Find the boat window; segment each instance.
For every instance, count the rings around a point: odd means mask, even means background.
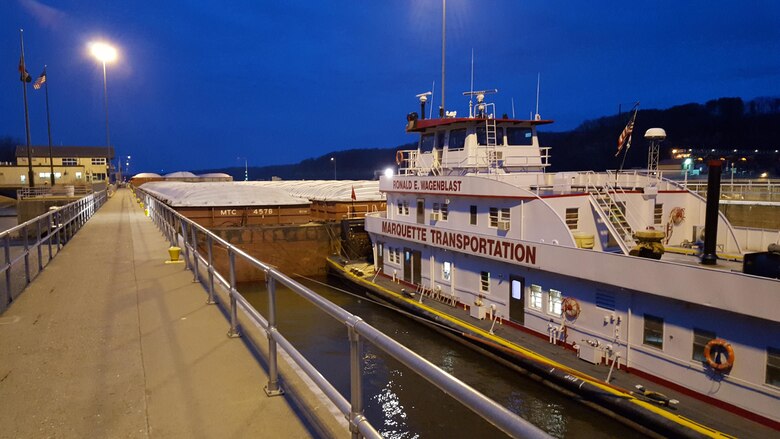
[[[706,361],[704,354],[704,350],[705,346],[709,343],[709,341],[716,338],[715,332],[694,328],[693,331],[693,348],[692,359],[694,360],[703,362]]]
[[[487,132],[485,126],[478,126],[475,130],[477,138],[478,145],[483,146],[487,145]],[[496,137],[495,141],[497,146],[504,146],[504,131],[503,127],[496,127]]]
[[[439,131],[436,133],[435,142],[435,148],[437,148],[441,149],[444,147],[445,143],[444,144],[445,136],[445,131]]]
[[[441,212],[442,220],[445,221],[447,220],[448,216],[448,204],[450,203],[442,203],[441,206]]]
[[[611,294],[597,290],[595,299],[595,303],[597,307],[611,311],[613,311],[616,309],[615,302],[615,296]]]
[[[663,349],[663,319],[659,317],[653,316],[648,314],[644,314],[644,321],[643,344],[649,346],[655,347],[659,349]]]
[[[775,386],[780,386],[780,349],[769,347],[767,349],[767,360],[766,379],[766,383]]]
[[[579,208],[566,208],[566,224],[570,230],[576,230],[578,227],[578,214]]]
[[[550,289],[548,299],[548,313],[555,315],[562,315],[562,293],[556,290]]]
[[[477,206],[475,205],[471,205],[470,208],[470,224],[473,225],[477,225]]]
[[[446,261],[442,263],[442,279],[446,281],[451,281],[452,263],[448,261],[447,261]]]
[[[397,203],[397,213],[400,215],[409,215],[409,204],[408,200],[398,200]]]
[[[542,287],[538,285],[531,285],[530,288],[529,303],[529,307],[541,310],[542,308]]]
[[[490,227],[498,227],[500,223],[509,223],[510,219],[510,208],[496,208],[490,207]]]
[[[663,203],[656,203],[654,206],[654,224],[657,225],[662,225],[663,221]]]
[[[532,132],[531,128],[521,127],[511,127],[506,129],[507,144],[512,145],[529,146],[533,144],[533,139]]]
[[[463,129],[452,129],[449,133],[448,149],[463,149],[465,146],[465,140],[467,136],[467,131],[464,127]]]
[[[480,291],[486,293],[490,292],[489,291],[490,279],[490,273],[486,271],[482,271],[480,277]]]
[[[420,147],[421,152],[429,152],[433,149],[435,136],[432,132],[428,134],[425,134],[421,136],[420,144],[419,149]]]

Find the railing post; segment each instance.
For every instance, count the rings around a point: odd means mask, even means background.
[[[40,218],[36,221],[37,227],[37,238],[36,242],[38,258],[38,264],[39,274],[43,270],[42,255],[43,255],[42,248],[42,235],[41,220]]]
[[[54,218],[56,231],[57,241],[57,246],[58,254],[62,247],[61,238],[61,221],[62,217],[61,213],[61,209],[57,209],[54,214]]]
[[[214,283],[213,251],[213,240],[210,234],[207,234],[208,263],[208,274],[209,278],[208,283],[208,288],[209,296],[206,304],[215,304]]]
[[[49,258],[49,262],[53,258],[52,245],[53,234],[51,225],[53,222],[54,215],[51,211],[48,215],[47,222],[48,226],[47,233],[47,239]]]
[[[228,246],[230,278],[230,328],[227,334],[230,338],[240,337],[240,332],[238,328],[237,317],[237,301],[235,296],[237,292],[236,287],[235,258],[235,254],[232,249]]]
[[[29,256],[28,229],[26,224],[22,230],[22,232],[24,237],[23,241],[24,245],[24,256],[25,272],[26,284],[29,284],[31,281],[30,271]]]
[[[363,411],[362,384],[362,345],[360,337],[355,328],[355,327],[362,319],[356,316],[351,316],[346,323],[348,330],[350,353],[350,386],[351,390],[350,394],[351,410],[349,422],[350,424],[351,438],[356,439],[361,437],[358,428],[358,424],[364,417]]]
[[[270,272],[266,270],[266,282],[269,302],[268,315],[268,345],[269,353],[268,357],[269,365],[269,371],[268,382],[264,389],[267,396],[277,396],[285,394],[279,386],[278,381],[277,354],[277,345],[276,340],[272,337],[273,333],[277,332],[276,325],[276,283]]]
[[[180,222],[183,241],[183,245],[185,254],[185,269],[188,270],[190,269],[190,259],[189,261],[190,254],[188,244],[188,227],[185,221],[181,220]]]
[[[11,272],[12,268],[11,264],[10,245],[10,234],[6,234],[5,239],[4,245],[5,263],[6,269],[5,273],[6,283],[6,288],[8,296],[8,304],[13,300],[12,283],[12,274]]]
[[[192,233],[191,240],[193,251],[193,283],[199,283],[199,273],[198,248],[197,229],[194,224],[190,228]]]

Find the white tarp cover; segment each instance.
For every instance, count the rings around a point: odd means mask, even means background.
[[[167,174],[163,177],[170,178],[194,178],[198,177],[194,174],[190,172],[186,171],[178,171],[180,172],[175,172]]]
[[[281,180],[279,181],[254,181],[246,183],[261,187],[278,188],[288,192],[292,196],[310,200],[344,202],[352,202],[352,191],[354,187],[355,202],[384,201],[386,197],[379,190],[379,180],[362,180],[358,181],[344,180]]]
[[[140,173],[135,175],[131,178],[162,178],[161,175],[154,173]]]
[[[244,206],[269,206],[310,205],[309,201],[304,198],[293,197],[287,192],[278,188],[257,186],[248,184],[252,182],[188,182],[162,181],[160,182],[150,182],[143,185],[143,190],[147,191],[171,206],[176,207]]]

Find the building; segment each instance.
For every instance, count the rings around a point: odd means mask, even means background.
[[[67,146],[51,146],[51,154],[48,146],[33,146],[30,151],[35,186],[51,185],[52,164],[56,184],[77,185],[90,184],[94,182],[104,182],[108,179],[110,161],[114,155],[113,147]],[[17,146],[15,154],[17,164],[0,166],[0,184],[4,187],[22,187],[30,185],[27,180],[29,171],[28,152],[26,146]]]

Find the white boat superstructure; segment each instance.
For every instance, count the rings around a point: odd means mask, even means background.
[[[717,217],[718,264],[705,266],[685,248],[702,240],[706,209],[705,199],[674,182],[659,178],[655,172],[548,172],[551,149],[540,145],[536,128],[553,121],[495,118],[493,107],[481,98],[474,116],[464,118],[418,119],[414,112],[407,117],[407,132],[420,134],[418,149],[397,152],[398,175],[380,178],[380,191],[387,193],[387,211],[366,216],[366,229],[373,240],[375,268],[389,278],[443,294],[470,308],[472,317],[504,320],[510,325],[548,338],[550,342],[574,348],[581,359],[591,362],[606,362],[652,378],[748,416],[780,422],[780,280],[741,273],[740,259],[743,251],[733,228],[722,213]]]

